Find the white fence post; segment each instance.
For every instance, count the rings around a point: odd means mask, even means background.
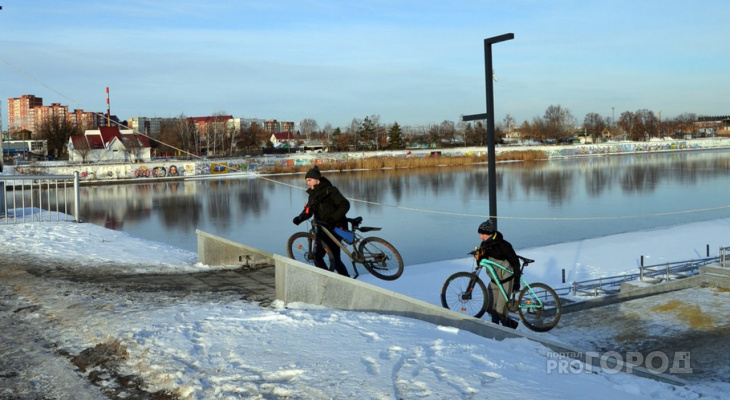
[[[79,171],[74,171],[73,177],[74,185],[74,222],[80,223],[80,215],[79,211],[80,201],[80,192],[79,175]]]

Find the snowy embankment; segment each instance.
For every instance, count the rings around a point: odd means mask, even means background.
[[[581,373],[551,369],[549,349],[526,339],[488,340],[467,332],[400,317],[327,309],[304,304],[284,304],[277,302],[266,308],[241,300],[240,294],[132,291],[112,283],[96,284],[53,278],[58,275],[101,274],[124,271],[137,274],[190,272],[216,268],[197,263],[195,253],[145,241],[91,224],[57,223],[0,225],[0,246],[4,267],[1,272],[3,336],[15,339],[1,346],[0,394],[24,397],[40,394],[50,397],[98,398],[100,391],[131,395],[142,393],[173,394],[179,398],[280,398],[323,399],[327,398],[410,399],[473,398],[500,397],[581,399],[650,398],[673,399],[723,398],[730,385],[713,382],[693,383],[686,387],[676,387],[627,374]],[[707,244],[728,237],[730,218],[653,231],[635,233],[518,251],[539,261],[526,272],[530,280],[540,280],[557,286],[557,266],[569,268],[570,279],[589,278],[635,268],[639,253],[659,261],[691,258]],[[471,260],[467,259],[407,267],[404,276],[393,283],[370,282],[436,304],[443,279],[455,270],[469,269]],[[552,339],[571,343],[570,332]],[[97,381],[94,387],[78,376]],[[132,381],[138,384],[127,387],[122,383]]]

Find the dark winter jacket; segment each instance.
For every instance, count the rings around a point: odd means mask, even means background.
[[[309,199],[303,214],[307,218],[314,214],[314,218],[325,223],[330,229],[336,226],[346,227],[346,214],[349,210],[350,206],[349,202],[331,182],[327,178],[322,177],[319,184],[312,189],[307,189]]]
[[[504,240],[503,235],[497,231],[490,236],[479,245],[477,260],[480,261],[484,258],[491,258],[499,260],[506,260],[511,266],[513,271],[519,271],[520,266],[520,262],[518,257],[512,246],[508,241]]]

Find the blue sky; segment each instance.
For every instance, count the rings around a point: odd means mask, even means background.
[[[110,88],[111,111],[122,119],[140,116],[154,117],[201,116],[223,112],[238,117],[300,121],[307,118],[345,128],[353,119],[378,114],[383,124],[419,125],[459,120],[461,115],[486,112],[483,39],[513,32],[515,39],[492,46],[495,74],[495,112],[498,123],[508,112],[519,122],[542,116],[549,105],[559,105],[570,110],[580,124],[589,111],[618,118],[622,111],[651,110],[667,119],[685,112],[707,115],[730,115],[730,44],[727,19],[730,3],[725,1],[524,0],[502,1],[287,1],[196,1],[0,0],[0,93],[4,128],[7,124],[7,98],[29,93],[43,98],[45,104],[56,102],[85,110],[103,112],[106,108],[105,86]]]

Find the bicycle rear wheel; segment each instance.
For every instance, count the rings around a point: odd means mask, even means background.
[[[559,298],[552,288],[547,285],[540,283],[533,283],[523,288],[519,295],[518,302],[518,313],[520,318],[527,327],[532,330],[538,332],[546,332],[556,326],[561,316],[561,306]]]
[[[330,271],[334,271],[334,258],[328,245],[320,240],[318,244],[313,234],[306,232],[297,232],[288,239],[287,246],[287,254],[290,258],[321,268],[326,269]],[[317,265],[316,258],[316,247],[317,245],[321,246],[325,252],[322,265]]]
[[[392,244],[381,238],[375,237],[368,237],[361,242],[359,246],[359,251],[363,258],[362,263],[371,274],[381,279],[390,281],[398,278],[402,275],[404,268],[402,257]]]
[[[441,293],[441,302],[443,307],[448,309],[479,318],[483,316],[491,302],[491,293],[487,288],[483,281],[476,275],[470,272],[458,272],[448,277],[444,283]]]

